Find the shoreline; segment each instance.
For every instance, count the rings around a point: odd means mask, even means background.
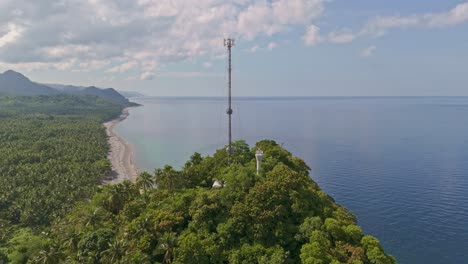
[[[133,146],[126,141],[121,137],[116,134],[113,130],[116,125],[127,118],[129,114],[128,108],[125,108],[119,117],[103,124],[106,129],[107,138],[109,146],[109,151],[107,157],[112,165],[112,170],[111,174],[104,178],[103,181],[104,184],[115,184],[123,182],[125,180],[130,180],[131,182],[135,182],[139,174],[139,171],[134,162],[135,156],[135,152]]]

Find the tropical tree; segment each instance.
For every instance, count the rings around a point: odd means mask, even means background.
[[[119,263],[124,256],[125,256],[128,249],[127,244],[125,240],[120,240],[116,239],[111,243],[109,243],[109,247],[101,253],[101,261],[104,263],[111,263],[109,264],[115,263]]]
[[[163,253],[163,255],[162,264],[168,264],[172,263],[173,258],[174,254],[174,250],[177,244],[177,238],[175,233],[169,232],[171,233],[164,233],[162,237],[160,238],[156,251],[158,253]]]
[[[144,194],[146,191],[152,188],[153,188],[155,181],[154,183],[153,175],[150,174],[146,172],[144,172],[140,174],[136,182],[138,189],[142,189]]]
[[[33,260],[34,263],[49,264],[56,264],[58,263],[65,258],[65,256],[61,250],[60,250],[58,245],[54,244],[47,244],[37,253],[35,258]]]

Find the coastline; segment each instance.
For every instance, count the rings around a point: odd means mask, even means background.
[[[121,137],[116,134],[113,130],[116,125],[127,118],[129,114],[128,108],[125,108],[119,117],[103,124],[106,129],[106,133],[108,138],[109,150],[107,158],[111,162],[112,166],[112,172],[109,176],[104,179],[104,184],[115,184],[123,182],[124,180],[128,180],[135,183],[139,173],[134,161],[135,159],[135,152],[133,146],[126,141]]]

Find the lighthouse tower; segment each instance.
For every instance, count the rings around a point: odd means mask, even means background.
[[[261,149],[257,149],[255,156],[256,158],[257,164],[256,162],[257,175],[259,174],[261,166],[261,162],[263,157],[263,151]]]

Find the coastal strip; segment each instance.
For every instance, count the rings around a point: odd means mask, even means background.
[[[139,172],[134,162],[135,154],[133,146],[126,141],[121,137],[116,134],[113,130],[115,125],[127,118],[129,114],[128,108],[125,108],[122,113],[118,118],[105,123],[104,124],[108,138],[110,150],[108,154],[108,158],[112,165],[112,172],[110,176],[105,180],[105,183],[110,184],[115,184],[123,182],[125,180],[136,182]]]

